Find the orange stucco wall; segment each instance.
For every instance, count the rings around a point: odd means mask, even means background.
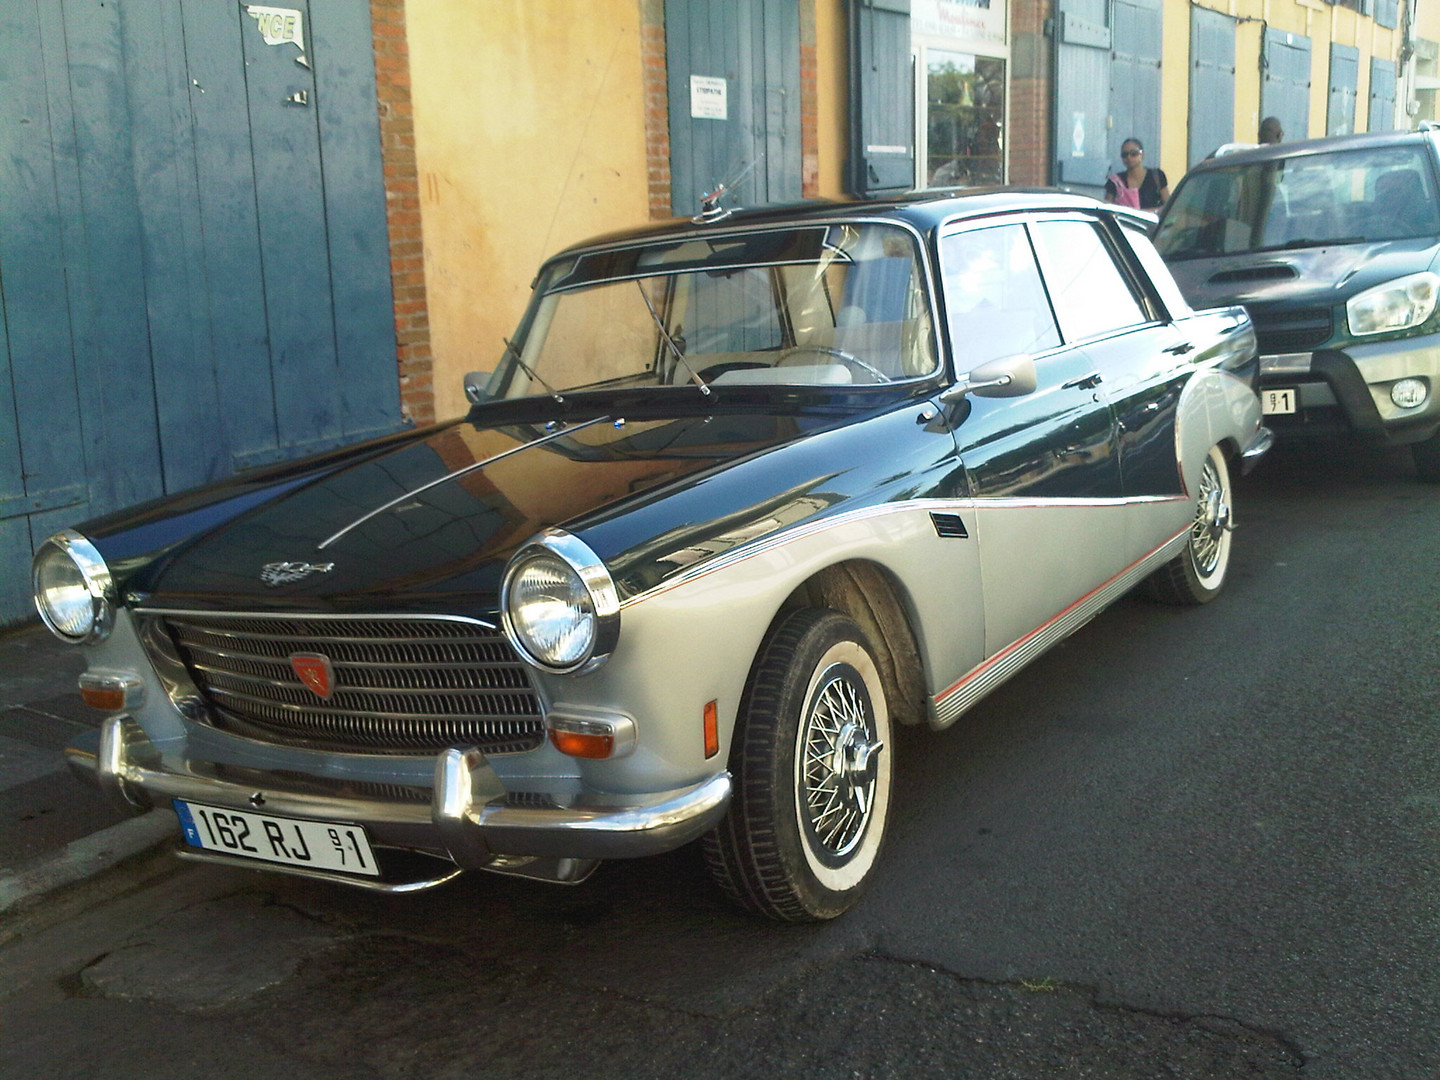
[[[493,368],[528,299],[530,282],[543,257],[579,239],[644,222],[648,217],[639,10],[636,0],[467,0],[463,3],[408,3],[406,17],[437,417],[457,416],[467,408],[460,383],[466,371]]]

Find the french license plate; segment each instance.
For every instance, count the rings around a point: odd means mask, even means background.
[[[291,866],[379,877],[380,872],[363,827],[351,824],[287,818],[217,807],[175,799],[173,803],[187,844],[201,849]]]
[[[1292,414],[1296,412],[1297,394],[1297,388],[1280,388],[1276,389],[1261,389],[1260,394],[1262,414],[1266,415],[1283,414]]]

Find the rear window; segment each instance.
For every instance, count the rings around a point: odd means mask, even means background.
[[[1440,233],[1435,180],[1426,148],[1416,145],[1355,149],[1242,164],[1192,174],[1177,188],[1156,234],[1156,248],[1169,260],[1348,243],[1430,237]]]

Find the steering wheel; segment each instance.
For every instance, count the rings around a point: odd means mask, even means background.
[[[790,363],[793,356],[801,354],[812,354],[830,357],[865,372],[873,377],[873,382],[891,382],[890,377],[871,364],[839,348],[822,345],[797,345],[781,351],[776,363],[777,367]]]

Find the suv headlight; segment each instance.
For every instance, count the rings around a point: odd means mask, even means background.
[[[619,598],[608,571],[595,553],[579,539],[562,530],[549,529],[535,537],[513,556],[503,578],[501,597],[502,616],[507,636],[525,661],[542,670],[563,674],[589,671],[607,659],[619,636]]]
[[[36,553],[32,566],[32,581],[36,607],[46,626],[60,639],[73,645],[101,640],[109,634],[114,622],[114,585],[109,570],[100,554],[86,538],[70,529],[48,538]]]
[[[1347,302],[1346,311],[1351,333],[1358,336],[1409,329],[1426,321],[1434,311],[1440,291],[1440,277],[1429,270],[1396,279],[1358,294]]]

